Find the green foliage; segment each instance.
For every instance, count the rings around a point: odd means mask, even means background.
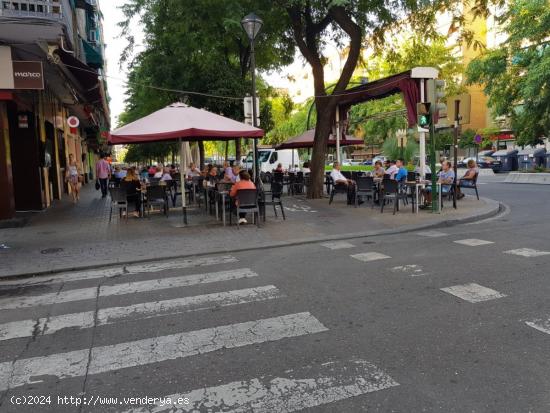
[[[409,136],[406,144],[403,149],[395,136],[391,136],[384,141],[382,148],[382,152],[387,158],[395,160],[399,158],[403,158],[406,163],[413,160],[415,155],[418,153],[419,148],[418,144],[413,137]]]
[[[171,162],[171,158],[179,153],[179,147],[177,142],[157,142],[159,143],[136,144],[129,146],[124,158],[122,161],[128,163],[137,163],[148,164],[160,162]]]
[[[445,131],[437,131],[435,134],[435,149],[438,151],[442,151],[449,148],[449,147],[453,145],[454,137],[452,132],[448,130],[443,130]]]
[[[519,145],[538,144],[542,136],[548,136],[550,129],[550,60],[550,8],[547,0],[512,0],[498,20],[508,39],[497,49],[488,50],[481,56],[470,63],[467,70],[468,81],[472,83],[483,84],[485,93],[489,98],[487,102],[496,116],[509,115]]]
[[[286,113],[281,113],[279,112],[275,115],[279,121],[272,130],[268,132],[263,140],[263,143],[276,145],[283,142],[306,131],[307,119],[311,105],[311,101],[307,101],[302,105],[296,107],[294,113],[289,113],[287,105]],[[310,125],[314,125],[316,119],[315,110],[312,110],[311,116]]]

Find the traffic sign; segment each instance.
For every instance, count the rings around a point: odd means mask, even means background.
[[[476,136],[475,134],[474,140],[476,144],[480,144],[482,141],[482,136],[478,134]]]
[[[67,119],[67,123],[70,128],[78,128],[79,124],[80,124],[79,119],[75,116],[69,116]]]

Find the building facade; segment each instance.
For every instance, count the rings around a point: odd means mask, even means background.
[[[107,94],[104,73],[105,69],[101,14],[97,0],[29,0],[11,1],[1,0],[0,5],[0,193],[0,220],[14,218],[17,211],[33,211],[45,209],[68,194],[70,190],[64,179],[66,165],[70,153],[74,156],[87,182],[94,179],[94,165],[99,153],[106,144],[106,137],[110,126]],[[68,118],[77,119],[76,123],[69,124]]]

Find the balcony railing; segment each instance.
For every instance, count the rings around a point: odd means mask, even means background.
[[[63,15],[62,0],[24,0],[14,1],[0,0],[0,16],[11,17],[23,17],[44,18],[52,20],[63,20]]]

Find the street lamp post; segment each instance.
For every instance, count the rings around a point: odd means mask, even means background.
[[[251,74],[252,82],[252,125],[257,128],[256,86],[255,61],[255,54],[254,47],[255,39],[259,32],[263,24],[263,20],[254,13],[250,13],[241,20],[241,25],[249,37],[251,50],[250,57]],[[257,138],[253,138],[253,180],[257,185],[259,177],[258,170],[258,157]]]

